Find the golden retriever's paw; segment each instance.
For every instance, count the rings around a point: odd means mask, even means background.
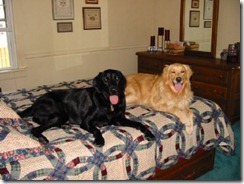
[[[185,118],[186,118],[188,123],[187,124],[188,126],[189,124],[189,126],[194,124],[194,120],[195,118],[193,110],[189,109],[189,110],[185,112]]]
[[[192,134],[193,130],[193,126],[191,125],[186,125],[185,128],[186,126],[186,130],[187,134]]]

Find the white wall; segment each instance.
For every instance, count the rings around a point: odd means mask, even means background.
[[[181,0],[155,0],[154,9],[154,11],[152,12],[154,16],[153,26],[154,34],[157,35],[158,31],[158,27],[163,27],[170,30],[170,39],[172,42],[179,41],[180,27],[180,4]]]
[[[153,25],[151,23],[145,24],[146,19],[149,23],[153,18],[152,11],[154,2],[146,0],[134,0],[132,4],[130,0],[100,0],[98,5],[88,5],[82,0],[74,0],[75,10],[75,19],[71,20],[73,23],[73,33],[57,33],[56,23],[61,21],[52,20],[52,5],[50,0],[13,0],[15,30],[16,32],[17,53],[21,70],[0,74],[0,85],[4,91],[12,90],[18,88],[29,88],[44,84],[49,84],[67,80],[73,80],[93,77],[103,70],[110,68],[121,70],[125,74],[137,72],[137,65],[135,52],[146,49]],[[102,30],[83,30],[82,7],[89,7],[87,6],[97,7],[101,7],[102,14]],[[144,11],[146,6],[148,11]]]
[[[223,49],[227,49],[229,44],[238,42],[242,41],[240,40],[241,36],[240,34],[241,29],[240,24],[241,26],[241,16],[240,11],[241,7],[240,4],[240,0],[219,0],[219,14],[218,25],[217,44],[217,50],[216,57],[220,57],[220,54]]]

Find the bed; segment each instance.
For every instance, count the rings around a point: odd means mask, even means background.
[[[172,180],[179,179],[193,179],[213,168],[215,149],[227,155],[232,155],[234,152],[234,136],[228,119],[218,105],[212,101],[195,96],[190,106],[194,111],[195,116],[194,127],[194,132],[190,135],[185,132],[185,128],[176,116],[163,112],[154,111],[147,107],[135,105],[126,107],[126,117],[144,124],[152,131],[156,138],[156,141],[147,141],[141,132],[132,128],[114,126],[101,128],[106,144],[102,147],[96,147],[92,144],[93,136],[84,130],[80,129],[78,125],[72,125],[71,129],[52,128],[42,133],[51,141],[46,145],[41,145],[30,133],[31,128],[38,125],[29,118],[22,119],[17,115],[16,111],[21,111],[29,106],[42,94],[55,89],[78,88],[88,87],[92,85],[92,79],[83,79],[74,81],[64,82],[53,85],[44,85],[31,89],[21,89],[14,91],[0,93],[0,179],[5,180],[125,180],[168,179]]]

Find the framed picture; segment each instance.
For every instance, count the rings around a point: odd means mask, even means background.
[[[57,32],[61,33],[64,32],[73,32],[73,29],[72,22],[58,22],[57,25]]]
[[[84,30],[99,29],[101,29],[101,8],[97,7],[83,7],[83,26]]]
[[[85,0],[85,3],[88,4],[98,4],[98,0]]]
[[[212,21],[204,21],[204,28],[211,28],[212,26]]]
[[[190,11],[190,14],[189,27],[199,27],[200,23],[200,11]]]
[[[52,0],[53,15],[53,19],[56,20],[65,20],[74,19],[74,5],[73,0]]]
[[[191,3],[191,8],[199,8],[199,0],[192,0]]]
[[[204,6],[203,19],[208,20],[212,20],[213,14],[213,0],[204,0]]]

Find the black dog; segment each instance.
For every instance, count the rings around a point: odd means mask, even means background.
[[[140,123],[125,118],[125,108],[126,108],[124,92],[126,84],[126,80],[123,74],[119,71],[110,69],[100,73],[93,79],[93,87],[78,89],[56,90],[45,94],[40,97],[34,102],[32,106],[23,111],[18,113],[22,117],[32,116],[34,122],[35,122],[41,125],[30,130],[34,136],[38,138],[41,143],[45,144],[49,142],[46,137],[42,135],[42,132],[52,127],[59,127],[63,128],[67,123],[72,124],[79,124],[81,128],[93,134],[94,138],[94,144],[98,146],[103,146],[105,141],[100,131],[97,127],[107,126],[112,125],[132,127],[138,129],[145,134],[145,138],[150,141],[156,139],[153,135],[145,126]]]

